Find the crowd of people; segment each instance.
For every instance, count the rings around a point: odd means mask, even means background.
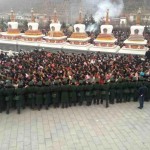
[[[21,108],[29,105],[33,110],[36,106],[40,110],[43,105],[48,109],[50,105],[54,105],[54,107],[58,107],[61,103],[62,108],[77,104],[82,105],[85,101],[88,107],[93,103],[96,104],[103,103],[104,99],[106,102],[106,107],[108,107],[109,103],[114,104],[116,99],[116,102],[126,102],[132,99],[136,101],[138,100],[137,97],[138,93],[137,90],[143,82],[147,86],[150,92],[150,61],[139,56],[125,55],[118,55],[95,53],[70,53],[60,52],[52,53],[44,51],[34,51],[32,52],[22,52],[13,56],[9,56],[3,53],[0,54],[0,111],[6,110],[7,113],[9,113],[9,108],[16,107],[19,114]],[[150,99],[150,95],[147,95],[146,99],[149,100]]]

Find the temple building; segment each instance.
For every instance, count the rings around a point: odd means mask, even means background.
[[[28,29],[25,33],[25,34],[22,35],[24,41],[41,41],[44,35],[43,36],[42,32],[38,29],[39,25],[37,22],[35,22],[34,10],[32,8],[31,10],[31,20],[28,24]]]
[[[145,47],[147,43],[147,40],[145,40],[143,34],[145,27],[145,26],[140,25],[141,23],[141,10],[140,7],[137,13],[136,21],[136,25],[131,26],[130,31],[131,32],[130,36],[126,41],[125,39],[124,44],[125,46],[118,52],[121,53],[133,53],[133,52],[138,54],[142,54],[146,52],[147,50],[147,48]]]
[[[15,17],[13,9],[12,11],[11,9],[10,22],[7,23],[8,27],[7,32],[4,32],[0,33],[1,37],[1,38],[11,40],[15,40],[20,39],[21,35],[19,30],[18,27],[18,22],[15,21]]]
[[[74,31],[71,36],[71,37],[66,40],[70,43],[67,44],[67,48],[74,49],[81,49],[82,46],[82,50],[86,50],[90,48],[88,47],[92,45],[89,43],[90,37],[89,38],[85,30],[86,27],[84,23],[83,25],[82,11],[80,9],[79,16],[79,20],[78,18],[77,24],[74,25]]]
[[[113,26],[109,24],[109,10],[108,8],[106,15],[106,17],[105,24],[100,27],[100,30],[101,32],[94,41],[95,43],[94,48],[93,46],[90,50],[96,51],[111,52],[115,53],[121,48],[114,43],[118,41],[117,40],[112,33],[113,27]]]
[[[43,38],[47,41],[46,42],[53,44],[62,44],[66,42],[67,35],[66,37],[63,32],[61,30],[61,25],[59,21],[57,16],[57,12],[55,8],[54,13],[54,15],[52,21],[52,23],[50,25],[50,31],[49,31],[47,36]]]

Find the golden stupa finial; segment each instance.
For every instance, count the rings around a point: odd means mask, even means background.
[[[11,14],[10,18],[11,22],[14,22],[15,21],[15,17],[13,9],[11,9]]]
[[[141,23],[141,9],[140,7],[137,13],[136,21],[136,25],[140,25]]]
[[[32,7],[31,12],[31,22],[35,22],[34,11]]]
[[[106,21],[105,24],[109,24],[109,9],[107,9],[106,17]]]
[[[80,8],[79,15],[79,20],[78,21],[79,23],[83,23],[82,14],[82,10]]]
[[[58,23],[58,20],[56,8],[54,8],[54,18],[53,16],[54,23]]]

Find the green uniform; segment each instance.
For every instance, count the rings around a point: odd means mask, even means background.
[[[80,107],[82,105],[84,100],[85,100],[85,92],[84,88],[85,90],[85,86],[81,84],[77,86],[77,97]]]
[[[25,88],[21,87],[19,87],[15,89],[15,92],[16,96],[15,97],[16,105],[18,113],[20,113],[20,109],[22,107],[20,106],[25,107],[25,97],[24,96],[25,92]]]
[[[74,106],[76,106],[77,100],[77,89],[76,85],[70,85],[69,88],[69,95],[70,105],[74,104]]]
[[[117,84],[116,82],[116,88],[115,86],[116,92],[116,102],[118,103],[122,103],[123,97],[123,83],[122,82],[118,82]]]
[[[7,105],[6,108],[6,113],[9,114],[9,110],[11,106],[12,108],[13,99],[15,95],[15,88],[11,85],[7,87],[6,86],[4,93],[5,93],[5,97],[6,105]]]
[[[30,85],[30,86],[26,88],[28,98],[28,102],[31,108],[34,109],[35,105],[35,87],[32,85]]]
[[[4,94],[4,89],[1,85],[0,87],[0,114],[4,109],[5,106],[5,102],[4,97],[5,99]]]
[[[110,83],[110,91],[109,100],[110,104],[114,104],[115,97],[116,93],[115,95],[116,91],[116,83]]]
[[[51,91],[51,90],[50,86],[44,86],[43,89],[43,95],[44,103],[47,110],[49,106],[52,102]]]
[[[101,88],[101,100],[103,104],[104,99],[106,102],[106,106],[105,104],[106,108],[109,107],[109,85],[107,84],[103,84]]]
[[[131,99],[134,100],[135,99],[136,87],[136,82],[130,82],[129,87],[129,91],[130,101]]]
[[[94,104],[97,104],[95,103],[99,104],[100,96],[101,85],[99,83],[95,83],[93,86],[93,94]]]
[[[88,84],[86,85],[85,86],[85,94],[87,105],[88,106],[90,106],[92,102],[92,95],[93,91],[92,93],[93,87],[93,85],[92,84]]]
[[[150,101],[150,82],[146,81],[145,80],[144,84],[147,88],[148,90],[147,94],[148,93],[145,98],[146,101]]]
[[[130,94],[129,96],[130,92],[129,86],[130,82],[126,82],[128,81],[124,82],[123,83],[123,93],[124,97],[123,95],[124,98],[124,102],[129,102],[130,100]]]
[[[59,99],[60,87],[59,85],[52,85],[51,88],[51,95],[54,107],[57,108],[55,107],[59,107],[60,97]]]
[[[147,81],[146,85],[148,89],[148,96],[147,97],[149,102],[150,100],[150,80],[149,82]]]
[[[69,85],[62,85],[61,88],[61,98],[62,108],[66,107],[67,109],[69,102]]]
[[[38,110],[40,110],[42,106],[43,102],[43,87],[41,86],[36,86],[35,89],[36,100],[36,104],[38,108]]]

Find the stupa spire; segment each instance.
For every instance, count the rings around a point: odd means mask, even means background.
[[[105,24],[109,24],[109,9],[107,9],[106,17],[106,21]]]
[[[58,23],[58,18],[56,8],[54,8],[54,18],[53,16],[54,23]]]
[[[11,9],[11,14],[10,18],[11,22],[14,22],[15,21],[15,17],[13,9]]]
[[[79,14],[79,18],[78,22],[81,23],[83,23],[82,12],[82,10],[80,8]]]
[[[31,22],[35,22],[34,11],[32,7],[31,12]]]
[[[136,21],[136,25],[140,25],[141,23],[141,9],[140,7],[137,13]]]

